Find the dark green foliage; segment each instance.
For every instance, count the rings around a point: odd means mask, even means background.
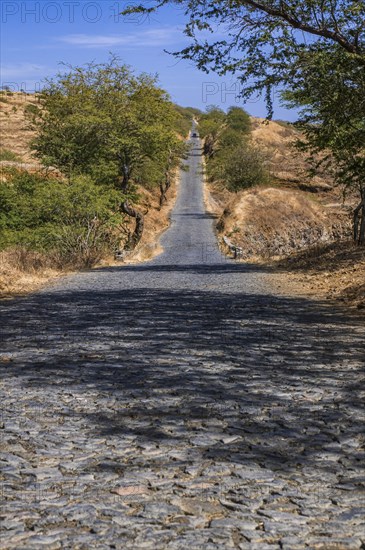
[[[1,148],[0,151],[0,161],[12,161],[17,162],[21,161],[21,158],[15,153],[7,149],[3,148]]]
[[[191,128],[193,119],[197,119],[202,114],[200,110],[192,107],[182,107],[178,105],[174,105],[175,109],[179,116],[178,117],[176,123],[176,128],[178,133],[183,137],[187,136]]]
[[[301,115],[298,125],[306,137],[306,141],[299,142],[299,148],[312,152],[321,152],[321,161],[313,164],[314,173],[318,167],[332,172],[338,182],[343,185],[345,190],[357,190],[361,200],[354,212],[354,240],[359,244],[365,244],[365,69],[357,57],[346,54],[342,48],[332,46],[322,48],[301,56],[297,69],[293,75],[292,89],[283,95],[289,104],[301,108]]]
[[[246,136],[239,131],[228,127],[222,131],[219,138],[218,149],[230,149],[238,147],[241,145]]]
[[[305,134],[307,141],[299,144],[303,150],[328,151],[328,155],[323,156],[321,161],[322,167],[332,170],[339,181],[348,187],[357,185],[360,191],[365,184],[365,69],[356,58],[347,54],[342,49],[332,47],[303,54],[293,77],[291,90],[285,93],[284,97],[289,106],[299,106],[301,110],[301,116],[297,125]]]
[[[268,174],[265,168],[263,157],[250,142],[251,121],[249,116],[242,108],[231,107],[226,114],[220,109],[216,107],[209,107],[206,114],[200,116],[200,133],[205,137],[204,146],[204,151],[207,158],[207,173],[210,181],[220,182],[231,191],[237,191],[268,182]]]
[[[40,175],[8,170],[7,175],[7,183],[0,184],[0,248],[17,245],[51,255],[55,263],[89,266],[96,262],[116,240],[115,229],[122,221],[121,216],[117,214],[120,197],[117,191],[96,185],[84,177],[76,179],[70,184]]]
[[[27,117],[36,121],[37,117],[40,116],[40,108],[36,105],[32,103],[30,103],[26,105],[24,109],[24,112]]]
[[[241,81],[243,97],[247,98],[259,91],[265,93],[270,115],[272,114],[272,94],[274,87],[279,88],[290,83],[292,66],[301,54],[324,44],[334,44],[341,48],[364,66],[365,46],[365,2],[356,0],[287,0],[243,0],[236,2],[225,0],[179,0],[172,2],[182,7],[188,17],[185,32],[191,40],[191,44],[179,52],[174,53],[178,58],[193,60],[200,69],[206,72],[214,71],[221,75],[232,73]],[[152,13],[172,0],[153,1],[142,2],[138,5],[126,7],[125,12]],[[217,28],[226,30],[216,39]]]
[[[156,79],[145,74],[136,76],[129,67],[119,62],[118,58],[112,56],[109,62],[100,64],[91,63],[83,67],[71,67],[68,72],[59,74],[55,79],[49,80],[47,86],[42,92],[43,111],[28,113],[34,128],[38,133],[32,145],[36,154],[44,164],[55,166],[69,177],[75,174],[88,174],[104,183],[107,175],[110,184],[128,194],[129,186],[136,180],[140,179],[144,164],[150,160],[154,160],[178,145],[176,133],[178,114],[165,91],[157,87]]]
[[[259,185],[268,183],[269,179],[268,174],[264,166],[264,159],[257,149],[247,144],[245,144],[228,152],[224,161],[224,175],[227,188],[232,191],[237,191]]]
[[[207,167],[208,178],[212,181],[221,182],[228,189],[235,192],[255,186],[264,184],[269,182],[269,176],[264,163],[264,159],[258,150],[254,147],[246,140],[242,140],[240,145],[233,148],[221,148],[212,159],[208,162]]]
[[[199,132],[201,137],[204,138],[210,135],[214,139],[216,139],[226,120],[226,115],[223,110],[216,106],[208,106],[205,113],[199,117]]]
[[[227,115],[227,124],[229,127],[231,129],[244,134],[249,134],[251,130],[251,122],[250,117],[246,111],[241,108],[237,107],[229,107]]]

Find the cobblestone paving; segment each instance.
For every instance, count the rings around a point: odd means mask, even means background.
[[[216,248],[211,219],[203,211],[199,151],[194,149],[189,160],[190,171],[184,174],[171,228],[163,238],[165,253],[147,264],[97,270],[62,279],[57,285],[29,297],[1,303],[1,367],[3,382],[3,414],[0,427],[2,446],[2,548],[42,548],[193,549],[364,549],[363,465],[364,461],[363,413],[360,390],[364,361],[364,321],[318,302],[276,295],[270,289],[270,273],[221,258]]]

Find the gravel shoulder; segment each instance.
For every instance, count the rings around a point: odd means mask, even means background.
[[[168,230],[160,239],[164,252],[149,262],[137,265],[107,267],[67,277],[33,295],[0,303],[2,329],[0,363],[3,384],[1,432],[2,446],[2,547],[12,549],[31,548],[204,549],[359,549],[364,547],[363,496],[364,437],[361,380],[365,363],[363,319],[324,302],[274,293],[266,267],[236,263],[221,255],[217,247],[212,218],[204,209],[199,143],[195,139]]]

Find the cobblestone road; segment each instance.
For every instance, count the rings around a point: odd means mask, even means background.
[[[270,272],[223,259],[216,248],[211,219],[204,213],[199,150],[194,148],[188,162],[190,170],[184,173],[171,227],[161,240],[166,252],[147,264],[91,271],[66,278],[51,287],[29,297],[1,303],[1,367],[3,382],[3,415],[1,420],[2,462],[2,548],[55,548],[184,549],[364,549],[363,414],[360,390],[364,361],[364,324],[360,319],[315,301],[275,295],[270,289]]]

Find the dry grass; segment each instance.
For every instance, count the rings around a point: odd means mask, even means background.
[[[1,146],[17,155],[21,160],[21,162],[30,163],[34,163],[35,161],[31,154],[29,146],[31,140],[35,135],[28,127],[24,112],[27,105],[38,105],[37,99],[33,94],[15,93],[10,96],[6,96],[7,101],[0,103]]]
[[[307,156],[295,148],[295,143],[301,135],[292,125],[285,125],[281,122],[268,121],[264,119],[254,117],[252,120],[252,140],[267,160],[267,166],[272,176],[272,180],[283,186],[297,189],[327,192],[331,190],[333,186],[333,182],[331,178],[325,174],[311,178],[308,177],[308,171],[310,164]]]
[[[21,248],[11,249],[13,250],[0,251],[0,298],[9,297],[34,291],[48,283],[52,280],[61,276],[64,272],[53,267],[49,259],[44,255]]]
[[[356,246],[350,241],[346,240],[326,245],[312,247],[307,250],[273,264],[281,273],[280,278],[290,287],[295,287],[303,293],[339,301],[365,311],[365,247]]]
[[[243,248],[245,259],[281,257],[289,255],[316,243],[325,243],[333,240],[350,231],[349,221],[345,210],[340,214],[331,212],[304,192],[273,188],[256,188],[240,192],[231,197],[218,223],[218,229],[238,246]]]

